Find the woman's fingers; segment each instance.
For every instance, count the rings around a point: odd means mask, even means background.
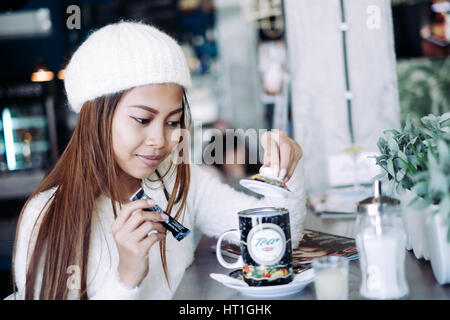
[[[124,204],[113,225],[113,232],[119,230],[136,210],[148,208],[154,205],[155,205],[155,201],[152,199],[142,199],[134,201]]]
[[[291,151],[291,158],[292,156],[290,168],[288,170],[287,174],[285,178],[285,181],[288,181],[292,176],[297,166],[299,161],[302,157],[303,153],[301,148],[299,144],[295,142],[294,141]]]
[[[303,153],[300,145],[290,138],[285,131],[276,130],[265,132],[261,137],[261,143],[264,150],[264,155],[263,166],[259,169],[261,174],[264,167],[272,167],[272,171],[274,175],[285,181],[289,180],[292,176],[299,161],[302,157]]]
[[[280,143],[280,169],[279,178],[283,180],[284,179],[286,178],[291,169],[293,160],[291,147],[289,143],[284,141]]]
[[[121,281],[130,286],[135,286],[139,285],[148,272],[148,268],[149,262],[148,257],[148,253],[152,245],[165,237],[165,231],[161,223],[167,219],[167,216],[154,211],[142,211],[155,205],[155,201],[150,199],[141,199],[124,204],[112,226],[113,234],[119,253],[119,264],[118,269]]]
[[[133,233],[133,238],[139,242],[149,236],[155,232],[158,233],[165,234],[165,229],[162,225],[161,223],[153,222],[146,221],[136,229]]]
[[[276,176],[278,176],[280,167],[280,161],[279,146],[277,142],[279,135],[279,131],[272,132],[266,131],[261,137],[261,144],[264,150],[264,154],[263,165],[265,167],[272,167],[273,173]]]
[[[142,251],[147,252],[153,245],[155,243],[164,239],[165,238],[165,234],[156,232],[149,235],[139,242],[138,245]]]
[[[160,213],[151,211],[135,211],[135,213],[127,220],[123,226],[124,233],[125,232],[132,232],[136,229],[142,224],[147,221],[152,222],[161,222],[166,220]]]

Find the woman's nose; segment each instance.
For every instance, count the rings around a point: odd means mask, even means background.
[[[161,125],[155,124],[154,126],[150,126],[148,131],[147,134],[146,144],[154,147],[155,148],[161,148],[165,147],[166,144],[165,139],[165,134],[163,125]]]

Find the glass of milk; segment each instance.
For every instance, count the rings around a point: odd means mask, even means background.
[[[318,300],[344,300],[348,299],[349,284],[348,273],[349,263],[347,258],[338,256],[327,256],[318,258],[312,260],[312,265],[315,275],[315,286],[316,296]]]

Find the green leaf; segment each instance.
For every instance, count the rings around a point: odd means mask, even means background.
[[[390,137],[388,137],[387,141],[388,145],[391,150],[392,151],[396,152],[399,151],[399,147],[397,142],[396,142],[394,138]]]
[[[445,113],[440,116],[439,123],[441,128],[443,127],[450,126],[450,112],[446,112],[448,113]]]
[[[408,162],[408,158],[404,152],[400,151],[399,150],[397,154],[400,159],[407,163]]]
[[[391,175],[395,180],[395,174],[393,161],[392,159],[388,159],[387,162],[387,168],[386,168],[389,174],[391,174]]]
[[[402,194],[404,190],[404,189],[401,183],[398,183],[396,189],[396,193],[398,194]]]
[[[450,119],[445,119],[447,120],[444,120],[440,122],[440,126],[441,128],[450,127]]]
[[[413,158],[415,163],[403,160],[404,159],[400,159],[400,163],[401,162],[404,164],[408,171],[410,175],[416,174],[417,170],[415,166],[416,165],[418,165],[418,162],[414,156],[413,156],[409,159],[413,160]]]
[[[436,134],[431,130],[424,128],[422,130],[426,135],[427,136],[432,138],[436,136]]]
[[[432,129],[433,127],[433,121],[428,117],[423,117],[422,119],[421,117],[421,122],[424,124],[427,129]]]
[[[387,194],[388,196],[392,196],[393,194],[394,189],[395,185],[395,180],[390,180],[389,184],[388,185]]]
[[[371,183],[375,182],[376,180],[380,180],[386,177],[387,173],[386,172],[382,172],[384,173],[381,173],[377,175],[371,179]]]
[[[378,143],[377,144],[380,151],[380,152],[384,152],[383,151],[386,145],[386,140],[384,138],[380,137],[378,140]]]
[[[405,177],[406,173],[406,169],[404,168],[402,169],[398,172],[396,177],[397,181],[401,182],[400,181]]]
[[[415,197],[408,205],[408,206],[414,209],[419,211],[423,210],[432,204],[428,199],[424,199],[420,197]]]

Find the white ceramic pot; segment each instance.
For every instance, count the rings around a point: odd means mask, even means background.
[[[417,195],[409,190],[405,190],[400,197],[404,227],[407,235],[406,250],[411,250],[412,249],[417,259],[422,258],[429,261],[430,256],[427,233],[426,226],[426,218],[429,214],[430,209],[419,211],[407,206]]]
[[[447,228],[444,217],[440,214],[429,214],[426,220],[426,224],[430,255],[430,261],[434,275],[438,283],[442,285],[450,283],[450,244],[447,240]]]

